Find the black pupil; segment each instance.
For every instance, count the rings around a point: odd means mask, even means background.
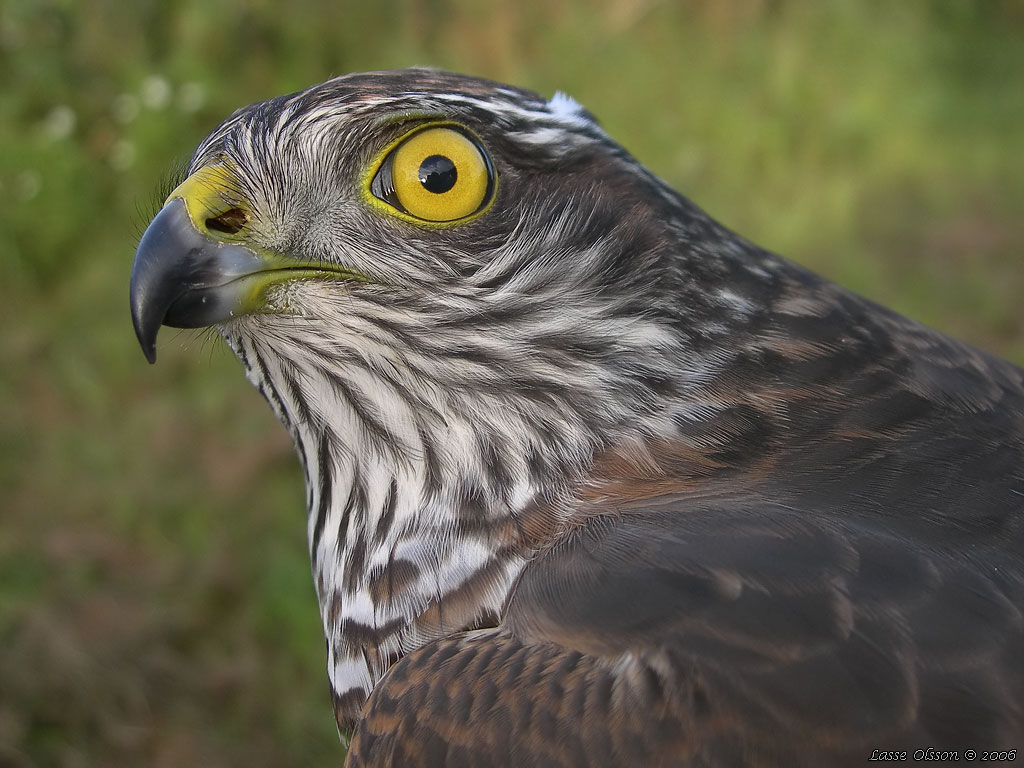
[[[449,191],[455,186],[457,179],[457,171],[453,162],[447,157],[440,155],[432,155],[423,160],[419,169],[419,179],[424,188],[431,193],[441,194]]]

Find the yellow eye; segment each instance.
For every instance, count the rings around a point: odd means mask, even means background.
[[[370,185],[372,194],[403,213],[420,220],[438,223],[454,222],[482,211],[493,199],[495,174],[484,149],[474,137],[455,126],[428,126],[409,135],[390,151],[377,171]]]

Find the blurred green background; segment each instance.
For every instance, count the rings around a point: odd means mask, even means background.
[[[733,229],[872,298],[1018,362],[1024,361],[1024,86],[1024,8],[1020,2],[852,0],[845,2],[609,0],[528,0],[491,4],[469,0],[315,1],[4,0],[0,7],[0,766],[339,764],[341,757],[327,693],[323,644],[307,561],[301,476],[285,434],[220,342],[200,333],[163,331],[159,366],[148,367],[135,342],[127,310],[128,273],[136,240],[152,210],[158,181],[231,109],[350,71],[430,64],[575,96],[635,155]]]

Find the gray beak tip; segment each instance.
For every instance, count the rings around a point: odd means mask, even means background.
[[[150,364],[156,361],[156,338],[161,325],[182,328],[198,328],[217,324],[235,316],[243,307],[251,292],[243,278],[259,273],[264,265],[254,251],[241,244],[218,242],[201,233],[192,225],[184,199],[174,198],[156,215],[143,234],[135,254],[130,281],[130,307],[134,329],[143,352]]]

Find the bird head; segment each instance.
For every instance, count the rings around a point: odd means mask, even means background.
[[[132,314],[140,344],[152,363],[158,327],[217,327],[286,424],[336,412],[330,402],[375,403],[354,420],[362,430],[376,409],[380,423],[433,414],[450,429],[453,403],[467,421],[493,426],[487,433],[524,433],[547,448],[561,443],[573,461],[590,452],[609,430],[637,429],[645,418],[661,419],[667,396],[706,373],[707,363],[682,350],[688,334],[705,332],[680,322],[680,313],[701,313],[705,331],[716,326],[701,277],[721,261],[709,258],[682,270],[683,243],[713,244],[717,226],[648,172],[606,134],[588,112],[563,94],[548,100],[525,90],[433,70],[421,69],[347,76],[239,110],[201,142],[181,182],[139,242],[131,282]],[[396,430],[380,428],[387,444]]]
[[[393,305],[397,314],[406,300],[452,316],[485,314],[497,303],[535,304],[538,294],[557,293],[565,307],[575,295],[592,303],[625,301],[641,276],[649,284],[659,251],[657,211],[653,209],[648,175],[598,127],[592,116],[566,96],[547,101],[530,92],[426,69],[348,76],[237,111],[205,140],[192,158],[185,180],[172,192],[140,243],[132,276],[132,312],[139,341],[152,362],[158,326],[195,327],[223,324],[244,315],[323,316],[311,308],[328,300],[333,314],[365,299]]]

